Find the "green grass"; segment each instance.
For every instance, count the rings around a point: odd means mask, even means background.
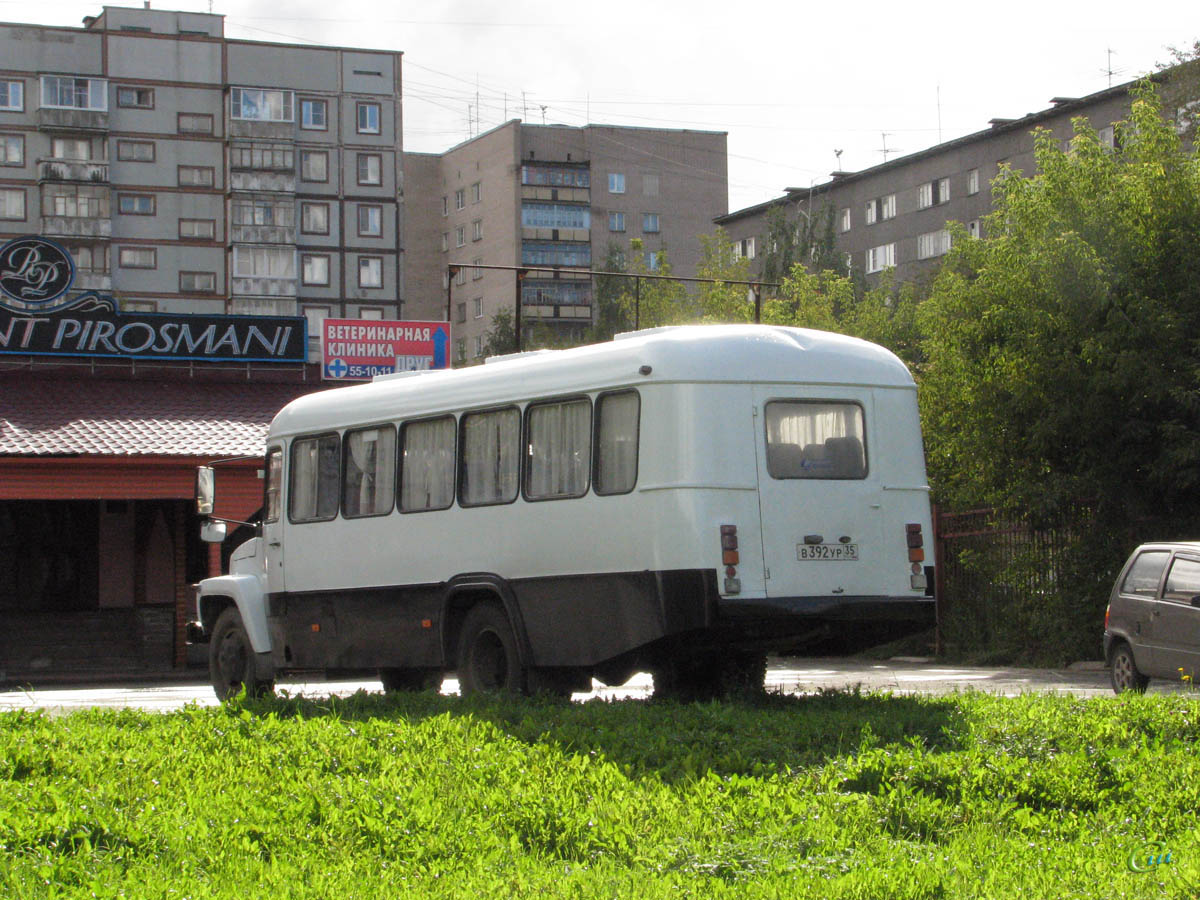
[[[282,699],[167,714],[97,711],[57,718],[28,712],[0,715],[0,898],[379,898],[408,897],[749,898],[1200,898],[1200,702],[1190,694],[1092,699],[1030,695],[1010,700],[977,693],[935,698],[827,692],[804,698],[769,697],[756,704],[587,703],[359,694],[345,700]],[[1173,861],[1145,874],[1127,870],[1129,852],[1153,839],[1163,839]]]

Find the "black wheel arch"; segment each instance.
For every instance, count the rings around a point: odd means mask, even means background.
[[[448,668],[452,668],[458,664],[457,655],[461,626],[470,609],[481,602],[491,602],[500,607],[507,616],[515,638],[520,664],[527,667],[534,664],[532,650],[515,592],[505,579],[492,573],[467,573],[456,576],[446,583],[442,604],[440,643],[442,654]]]

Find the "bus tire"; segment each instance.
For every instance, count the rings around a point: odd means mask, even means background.
[[[440,670],[419,668],[380,668],[379,674],[383,689],[385,693],[414,692],[440,688],[442,679]]]
[[[457,656],[457,669],[461,694],[492,693],[521,694],[525,692],[526,674],[520,660],[515,636],[507,616],[500,607],[491,603],[481,603],[471,608],[462,624]]]
[[[216,622],[210,644],[209,664],[211,684],[218,699],[223,702],[236,697],[244,686],[247,696],[256,698],[270,694],[274,689],[274,679],[259,670],[258,659],[249,639],[240,614],[236,607],[230,606],[221,612]]]

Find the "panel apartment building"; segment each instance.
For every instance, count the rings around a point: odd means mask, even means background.
[[[537,325],[580,331],[593,320],[593,283],[590,276],[570,272],[570,268],[601,268],[611,244],[630,253],[631,239],[640,239],[647,268],[653,269],[664,249],[675,275],[694,275],[702,253],[698,236],[713,231],[712,218],[723,214],[728,205],[727,134],[720,132],[588,125],[582,127],[530,125],[513,120],[440,154],[406,153],[406,281],[412,298],[440,297],[452,323],[455,361],[471,362],[480,360],[494,313],[501,308],[514,309],[519,294],[525,331]],[[483,266],[530,267],[520,280],[513,271]]]
[[[848,270],[875,277],[885,269],[893,269],[898,280],[914,280],[932,272],[951,244],[947,223],[955,220],[965,225],[969,234],[979,235],[983,217],[992,211],[990,184],[1004,165],[1031,175],[1036,168],[1032,132],[1042,127],[1065,144],[1073,135],[1072,119],[1083,116],[1110,147],[1114,139],[1113,123],[1127,117],[1130,107],[1129,83],[1079,98],[1054,97],[1049,108],[1017,118],[993,118],[988,128],[857,172],[833,172],[829,181],[806,188],[787,188],[784,196],[716,218],[715,222],[727,231],[739,255],[761,259],[766,244],[769,212],[779,207],[793,223],[812,215],[820,222],[831,208],[834,215],[835,248],[845,256]]]
[[[114,298],[116,309],[44,312],[9,292],[0,299],[0,613],[0,681],[158,671],[187,662],[184,626],[192,614],[189,585],[222,565],[221,550],[201,543],[191,497],[196,464],[262,453],[267,422],[290,398],[324,387],[302,335],[327,316],[371,319],[403,316],[402,231],[401,55],[395,52],[273,44],[225,39],[221,15],[107,7],[77,28],[0,23],[0,247],[18,236],[36,238],[39,253],[67,249],[76,276],[65,303],[90,290]],[[247,521],[263,503],[260,463],[250,459],[221,467],[220,515]],[[230,362],[222,355],[237,338],[269,328],[292,339],[285,357]],[[211,337],[179,361],[118,350],[189,330]],[[44,345],[24,353],[29,334],[79,333],[86,316],[93,339],[83,355],[52,355]]]

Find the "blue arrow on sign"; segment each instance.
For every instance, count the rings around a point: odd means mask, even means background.
[[[438,369],[447,367],[449,336],[446,329],[440,326],[435,329],[431,339],[434,345],[434,352],[432,368]]]

